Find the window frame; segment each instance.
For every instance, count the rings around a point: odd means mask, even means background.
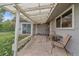
[[[30,24],[31,26],[31,23],[25,22],[21,22],[21,30],[21,34],[24,34],[22,31],[23,30],[22,27],[23,24],[27,24],[25,25]],[[24,33],[26,34],[28,33]],[[30,34],[31,34],[31,33],[30,32]]]
[[[63,12],[55,18],[55,28],[57,29],[74,29],[74,5],[72,5]],[[62,25],[62,15],[66,13],[66,12],[70,10],[71,8],[72,10],[72,27],[67,27],[69,28],[65,27],[63,28]],[[57,25],[56,19],[60,17],[61,18],[60,23],[61,23],[60,26],[62,27],[56,27]]]

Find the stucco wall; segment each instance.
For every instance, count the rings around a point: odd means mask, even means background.
[[[75,20],[74,23],[75,27],[74,25],[75,28],[73,29],[56,29],[55,27],[56,23],[55,25],[55,20],[51,21],[50,24],[50,34],[52,34],[54,30],[55,31],[56,31],[57,34],[64,36],[65,33],[69,34],[73,37],[72,38],[67,45],[67,47],[66,47],[71,54],[74,55],[78,55],[79,57],[79,4],[74,4],[74,16],[75,14],[74,19]]]
[[[35,27],[37,27],[37,33],[35,34],[45,34],[43,35],[49,34],[49,31],[48,24],[39,24]]]
[[[33,24],[33,34],[37,33],[36,32],[36,24]]]

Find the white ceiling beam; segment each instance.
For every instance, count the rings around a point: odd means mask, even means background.
[[[22,8],[17,4],[14,5],[16,5],[15,8],[20,10],[21,13],[34,23],[38,23],[37,22],[31,19],[28,14],[26,14]]]
[[[32,21],[31,21],[23,15],[20,15],[20,16],[22,19],[32,23]]]
[[[46,15],[41,15],[35,16],[31,16],[31,18],[39,18],[42,17],[40,18],[45,17],[47,18],[48,14],[44,14]]]
[[[13,13],[16,13],[16,9],[15,11],[10,9],[9,8],[4,6],[4,9],[7,11],[9,11]]]
[[[8,6],[9,5],[13,5],[13,3],[0,3],[0,7]]]
[[[48,12],[41,12],[43,13],[31,14],[27,14],[30,16],[35,16],[44,15],[48,15],[50,13]]]
[[[47,9],[51,9],[52,12],[53,7],[54,9],[55,4],[45,5],[38,7],[40,6],[37,7],[29,8],[28,7],[26,11],[26,8],[22,8],[22,6],[18,4],[14,4],[17,5],[15,7],[16,9],[11,12],[15,13],[17,8],[18,9],[20,10],[20,11],[23,15],[24,17],[25,15],[24,19],[27,19],[28,17],[29,21],[36,23],[40,22],[39,21],[35,21],[32,17],[32,16],[36,16],[36,17],[40,15],[45,15],[49,14],[50,16],[51,12],[50,11],[48,12],[44,12],[40,13],[30,14],[29,11],[34,11]],[[46,16],[47,19],[49,16]],[[22,15],[21,17],[23,18]],[[27,12],[28,12],[28,13],[27,14]]]
[[[4,9],[11,12],[11,13],[15,14],[16,13],[16,9],[15,11],[10,9],[11,8],[9,8],[5,6],[4,5]],[[20,17],[25,20],[31,22],[33,21],[27,20],[27,19],[24,15],[20,14]]]
[[[51,5],[44,5],[39,7],[38,5],[38,7],[34,7],[25,9],[25,12],[33,11],[46,9],[53,8],[54,6],[54,4],[49,4]]]

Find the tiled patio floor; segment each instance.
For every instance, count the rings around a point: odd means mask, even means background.
[[[55,46],[52,50],[52,54],[51,52],[51,48],[52,48],[51,43],[51,41],[47,39],[49,38],[46,36],[41,36],[37,35],[39,36],[34,36],[33,41],[34,41],[30,47],[28,48],[26,48],[26,46],[18,52],[18,55],[21,56],[65,56],[69,55],[64,49],[56,47]]]

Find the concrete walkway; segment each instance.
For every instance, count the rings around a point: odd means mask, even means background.
[[[56,47],[53,47],[53,50],[52,48],[50,39],[49,41],[47,36],[43,36],[37,35],[38,36],[34,36],[33,41],[34,41],[28,49],[26,46],[18,52],[18,55],[21,56],[65,56],[69,55],[64,49]],[[52,54],[51,52],[52,49]]]

